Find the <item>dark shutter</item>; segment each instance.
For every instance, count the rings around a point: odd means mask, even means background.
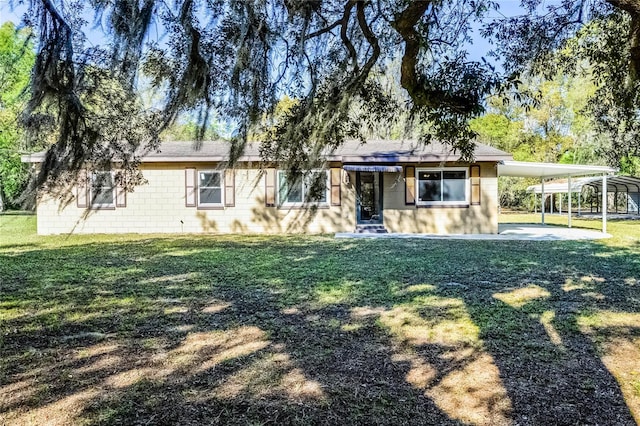
[[[79,208],[88,208],[88,200],[89,196],[88,191],[88,180],[89,174],[88,176],[87,170],[83,169],[78,172],[78,180],[76,188],[77,192],[76,196],[77,206]]]
[[[331,205],[336,206],[341,206],[341,180],[342,170],[339,168],[331,168],[330,182],[331,192]]]
[[[405,205],[415,205],[415,191],[416,187],[415,168],[414,166],[406,166],[405,169]]]
[[[481,205],[481,197],[480,170],[481,170],[479,165],[472,165],[470,168],[470,178],[471,194],[470,205]]]
[[[235,207],[235,172],[231,169],[226,169],[224,178],[225,196],[225,207]]]
[[[196,207],[196,168],[185,168],[185,203],[186,207]]]
[[[274,207],[276,204],[276,170],[271,168],[265,170],[265,205],[268,207]]]
[[[118,179],[116,186],[116,207],[122,208],[126,207],[126,189],[125,191],[126,182],[124,181],[125,177],[124,172],[120,172],[120,179]]]

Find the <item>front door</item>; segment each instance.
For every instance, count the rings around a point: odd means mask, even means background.
[[[379,172],[364,172],[358,171],[356,174],[356,187],[357,191],[356,204],[357,224],[383,224],[382,209],[382,174]]]

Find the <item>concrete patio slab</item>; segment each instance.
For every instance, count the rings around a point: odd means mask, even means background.
[[[593,240],[606,238],[610,238],[611,234],[606,234],[599,231],[577,228],[569,228],[560,226],[533,224],[499,224],[499,234],[450,234],[446,235],[436,234],[412,234],[390,233],[381,234],[353,233],[339,233],[335,234],[335,238],[382,238],[387,239],[392,238],[417,239],[449,239],[472,240],[512,240],[535,241],[581,240]]]

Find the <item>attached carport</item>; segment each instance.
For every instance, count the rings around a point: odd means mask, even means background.
[[[498,163],[498,176],[524,177],[531,178],[539,178],[541,182],[541,223],[545,225],[545,210],[544,206],[545,192],[545,180],[552,179],[567,178],[567,191],[570,199],[573,190],[572,179],[579,176],[601,175],[602,211],[602,232],[606,234],[607,226],[607,179],[609,175],[617,172],[617,169],[605,166],[598,166],[567,164],[543,163],[525,162],[509,160],[504,160]],[[568,210],[568,227],[572,227],[571,220],[572,214],[571,207],[571,203],[569,203]]]

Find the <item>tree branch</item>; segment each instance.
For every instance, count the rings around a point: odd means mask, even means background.
[[[312,38],[317,37],[321,35],[331,31],[332,30],[336,27],[342,24],[342,20],[338,20],[329,26],[316,31],[305,36],[304,37],[304,41],[308,40]]]
[[[401,64],[401,85],[415,101],[414,97],[419,97],[417,92],[418,86],[418,77],[416,71],[417,57],[420,50],[420,39],[419,35],[414,27],[427,10],[431,4],[431,0],[420,0],[412,3],[403,11],[397,15],[391,25],[401,36],[405,44],[405,49]]]
[[[350,17],[351,11],[357,2],[356,0],[349,0],[345,6],[343,16],[341,20],[341,33],[340,33],[342,41],[350,55],[353,63],[356,73],[359,69],[357,61],[357,53],[353,45],[347,35],[348,24]]]
[[[367,41],[373,49],[372,54],[365,64],[361,72],[361,78],[367,79],[368,74],[379,58],[381,51],[377,38],[368,25],[365,15],[365,10],[366,2],[358,2],[357,7],[357,17],[359,25]]]
[[[405,44],[405,49],[401,64],[401,86],[407,91],[415,106],[432,108],[437,107],[445,107],[458,113],[468,113],[478,108],[477,100],[441,89],[435,89],[423,83],[416,69],[418,64],[418,57],[420,53],[422,38],[415,27],[432,4],[434,0],[417,0],[410,3],[407,8],[395,16],[395,20],[390,24],[400,34]]]

